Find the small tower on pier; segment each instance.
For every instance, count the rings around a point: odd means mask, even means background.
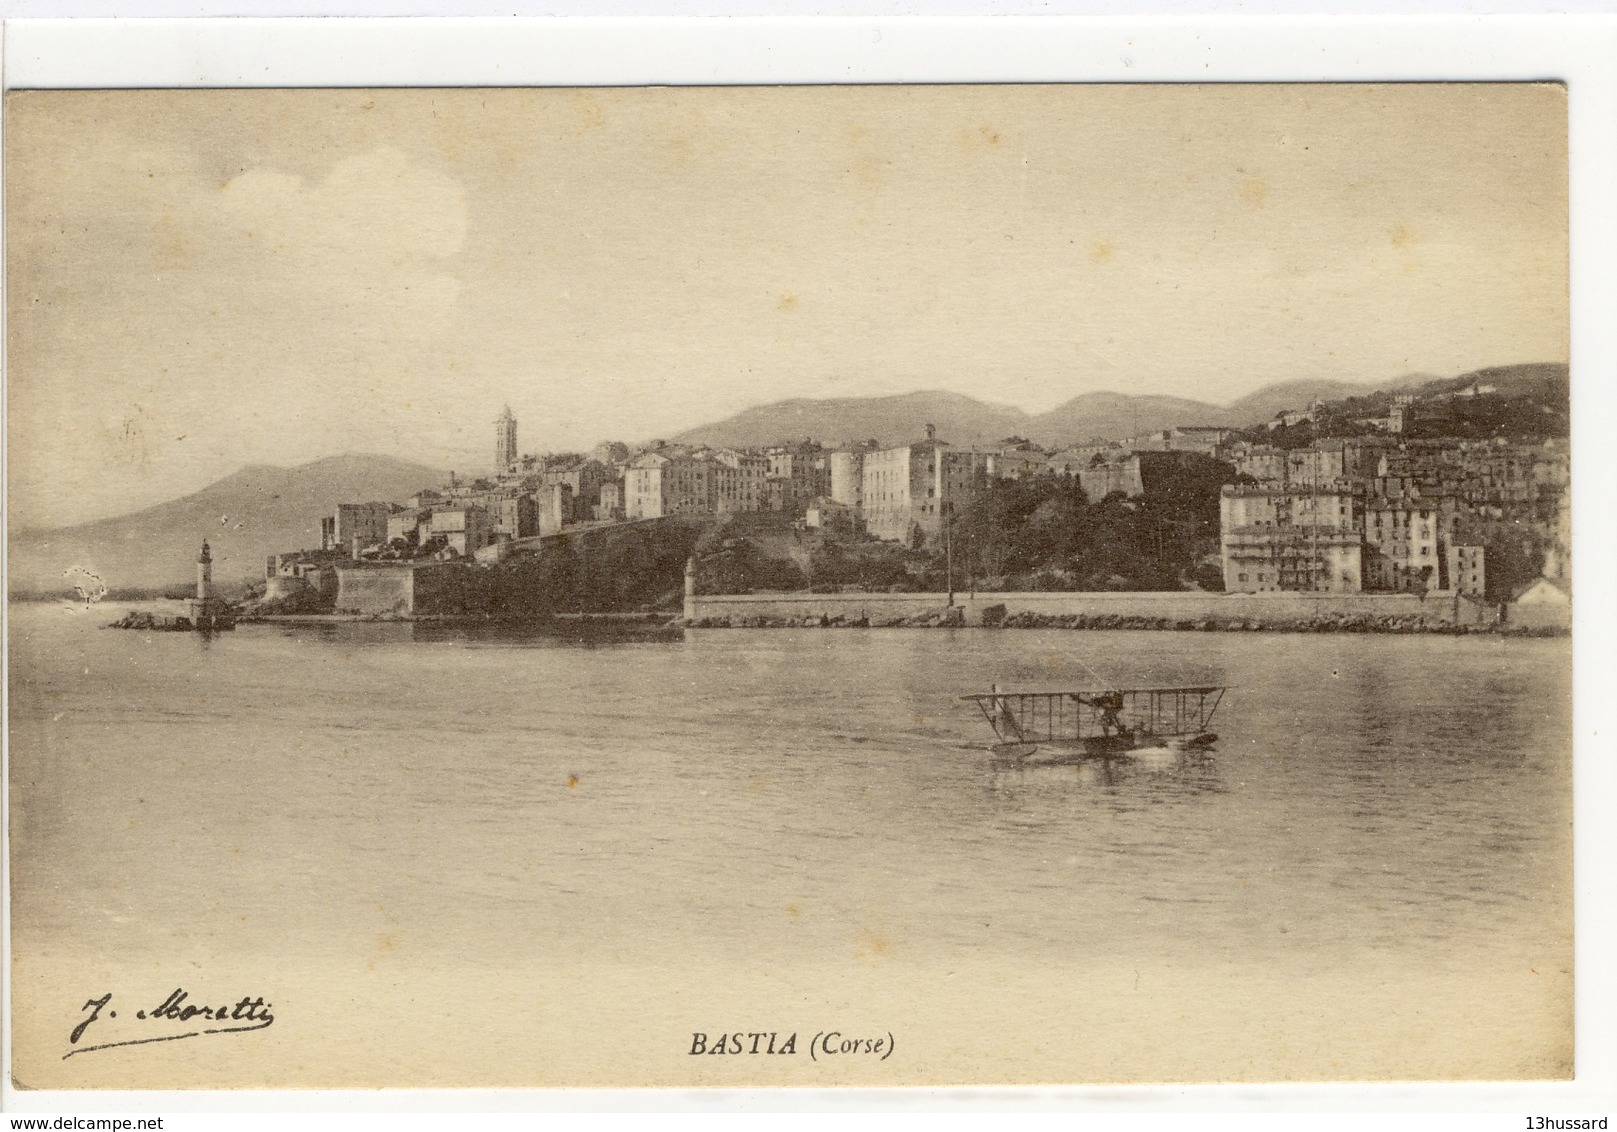
[[[212,587],[212,557],[209,545],[205,540],[196,559],[196,596],[186,603],[190,621],[195,628],[208,630],[231,627],[230,605],[214,595]]]
[[[196,560],[196,600],[200,603],[207,603],[212,599],[211,580],[211,554],[208,542],[204,540],[199,554]]]

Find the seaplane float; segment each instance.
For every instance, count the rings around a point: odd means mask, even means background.
[[[1218,737],[1209,728],[1226,686],[1185,686],[1150,688],[1085,688],[1065,690],[1006,691],[994,684],[990,692],[961,697],[976,704],[998,740],[991,749],[1003,758],[1038,761],[1062,761],[1073,758],[1121,758],[1148,751],[1185,751],[1210,746]]]

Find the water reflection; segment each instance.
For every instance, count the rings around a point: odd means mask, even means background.
[[[988,787],[1003,802],[1035,796],[1044,797],[1061,794],[1110,793],[1124,790],[1158,799],[1189,798],[1199,794],[1223,792],[1216,754],[1206,749],[1182,750],[1155,748],[1131,752],[1128,756],[1102,758],[1075,754],[1068,757],[1021,759],[989,755]]]
[[[662,961],[653,922],[724,951],[757,940],[760,908],[803,908],[792,926],[804,957],[842,962],[846,937],[813,924],[862,924],[878,913],[911,955],[980,946],[1015,960],[1183,949],[1238,964],[1308,952],[1344,964],[1373,949],[1563,945],[1570,869],[1569,652],[1565,642],[1219,634],[857,630],[695,631],[680,645],[582,647],[536,626],[379,623],[247,625],[198,649],[182,634],[100,631],[104,619],[13,609],[11,689],[13,836],[31,870],[22,882],[33,939],[90,949],[85,907],[139,908],[118,939],[169,955],[175,922],[227,953],[247,925],[327,951],[368,945],[374,927],[353,909],[387,906],[401,922],[431,923],[446,949],[473,937],[540,955],[579,947]],[[1090,684],[1073,653],[1125,686],[1227,683],[1216,749],[1045,765],[995,761],[981,711],[959,696],[1011,680],[1058,688]],[[197,910],[194,891],[230,915]]]

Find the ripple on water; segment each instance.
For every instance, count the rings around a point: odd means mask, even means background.
[[[96,631],[80,619],[41,620],[23,609],[13,643],[13,801],[23,930],[65,941],[119,914],[131,939],[157,949],[182,912],[202,937],[237,938],[241,915],[317,951],[369,931],[377,918],[440,924],[531,952],[588,946],[651,957],[669,942],[720,949],[756,938],[761,924],[789,925],[797,958],[842,955],[850,928],[878,917],[911,951],[991,946],[1010,956],[1180,954],[1245,963],[1313,948],[1321,963],[1350,964],[1363,953],[1447,947],[1564,948],[1571,764],[1566,704],[1570,657],[1566,642],[1250,634],[980,632],[698,633],[668,644],[578,649],[493,633],[415,639],[401,625],[339,631],[246,627],[212,641]],[[956,697],[996,682],[1088,683],[1087,664],[1129,683],[1227,682],[1214,751],[1066,765],[1008,765],[988,754],[980,716]],[[212,892],[217,918],[186,903],[195,890]]]

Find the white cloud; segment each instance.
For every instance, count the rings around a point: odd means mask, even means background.
[[[460,185],[386,147],[345,159],[316,181],[268,167],[249,169],[224,182],[134,148],[110,156],[123,184],[102,194],[39,194],[12,206],[33,222],[18,256],[26,289],[41,301],[15,304],[12,378],[13,505],[24,521],[66,521],[189,490],[248,462],[287,462],[342,450],[392,447],[387,416],[399,408],[399,380],[438,364],[439,345],[454,322],[461,286],[454,261],[465,241],[468,209]],[[103,165],[100,179],[118,184]]]

